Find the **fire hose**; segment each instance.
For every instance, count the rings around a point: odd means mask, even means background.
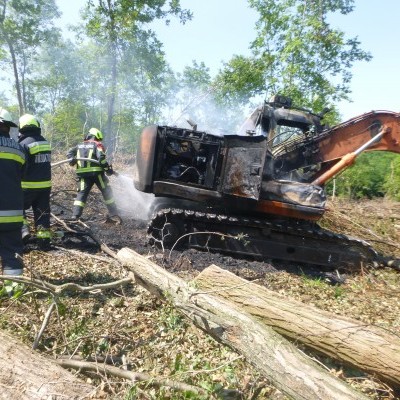
[[[89,161],[97,164],[101,164],[100,163],[98,160],[94,160],[89,158],[71,158],[67,159],[57,162],[51,164],[52,167],[64,164],[65,163],[69,163],[73,161],[73,160],[80,161]]]
[[[59,166],[60,165],[74,161],[88,161],[92,163],[99,164],[100,166],[100,161],[89,158],[71,158],[63,160],[53,163],[51,163],[51,167]],[[110,164],[110,168],[115,176],[118,176],[118,173],[112,169],[112,167]]]

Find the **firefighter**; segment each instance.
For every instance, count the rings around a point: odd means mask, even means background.
[[[19,118],[19,137],[18,141],[25,151],[27,159],[27,163],[22,181],[22,186],[24,197],[24,222],[22,230],[23,241],[26,243],[30,236],[30,232],[26,217],[26,210],[32,208],[34,217],[34,224],[36,232],[36,236],[39,246],[43,250],[48,250],[50,247],[51,234],[50,227],[50,204],[51,182],[51,148],[50,144],[41,134],[41,127],[37,118],[30,114],[25,114]]]
[[[92,127],[85,136],[84,142],[70,149],[67,154],[68,159],[71,159],[70,165],[76,165],[76,171],[78,178],[78,192],[74,202],[72,220],[78,220],[81,216],[87,200],[90,191],[94,184],[96,185],[101,192],[109,214],[104,222],[113,222],[117,224],[121,224],[121,220],[118,214],[117,209],[110,184],[107,176],[114,174],[112,167],[107,161],[104,147],[102,143],[103,135],[99,129]],[[93,162],[89,161],[79,160],[85,158],[93,160]]]
[[[10,127],[17,127],[17,125],[13,122],[9,113],[4,109],[0,109],[0,180],[2,189],[2,193],[0,197],[0,255],[3,274],[18,276],[23,274],[23,263],[21,257],[23,250],[23,244],[21,236],[21,229],[23,222],[23,194],[21,183],[23,170],[26,160],[23,148],[14,140],[10,138]]]

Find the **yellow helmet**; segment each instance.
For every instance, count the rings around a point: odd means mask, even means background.
[[[10,127],[17,127],[17,126],[12,120],[12,118],[10,114],[6,109],[2,108],[0,108],[0,123]]]
[[[34,128],[40,128],[40,124],[37,118],[34,116],[30,114],[25,114],[19,118],[19,129],[20,131],[25,129]]]
[[[95,139],[101,141],[103,140],[103,135],[101,131],[99,129],[95,128],[91,128],[86,136],[86,139],[94,138]]]

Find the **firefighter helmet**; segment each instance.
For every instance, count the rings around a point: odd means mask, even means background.
[[[101,141],[103,140],[103,135],[101,131],[96,128],[91,128],[86,136],[86,139],[90,139],[91,138]]]
[[[3,108],[0,108],[0,123],[10,127],[17,127],[17,126],[12,120],[12,118],[9,112]]]
[[[26,129],[35,128],[40,128],[40,124],[38,119],[33,115],[29,114],[25,114],[19,118],[19,130],[21,131]]]

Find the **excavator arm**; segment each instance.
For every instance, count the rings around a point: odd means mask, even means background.
[[[337,174],[354,163],[356,157],[364,151],[385,151],[400,153],[400,114],[388,111],[372,111],[325,130],[319,134],[299,140],[295,140],[282,144],[275,149],[275,165],[280,176],[285,176],[299,170],[305,172],[302,176],[302,181],[318,185],[322,185]]]

